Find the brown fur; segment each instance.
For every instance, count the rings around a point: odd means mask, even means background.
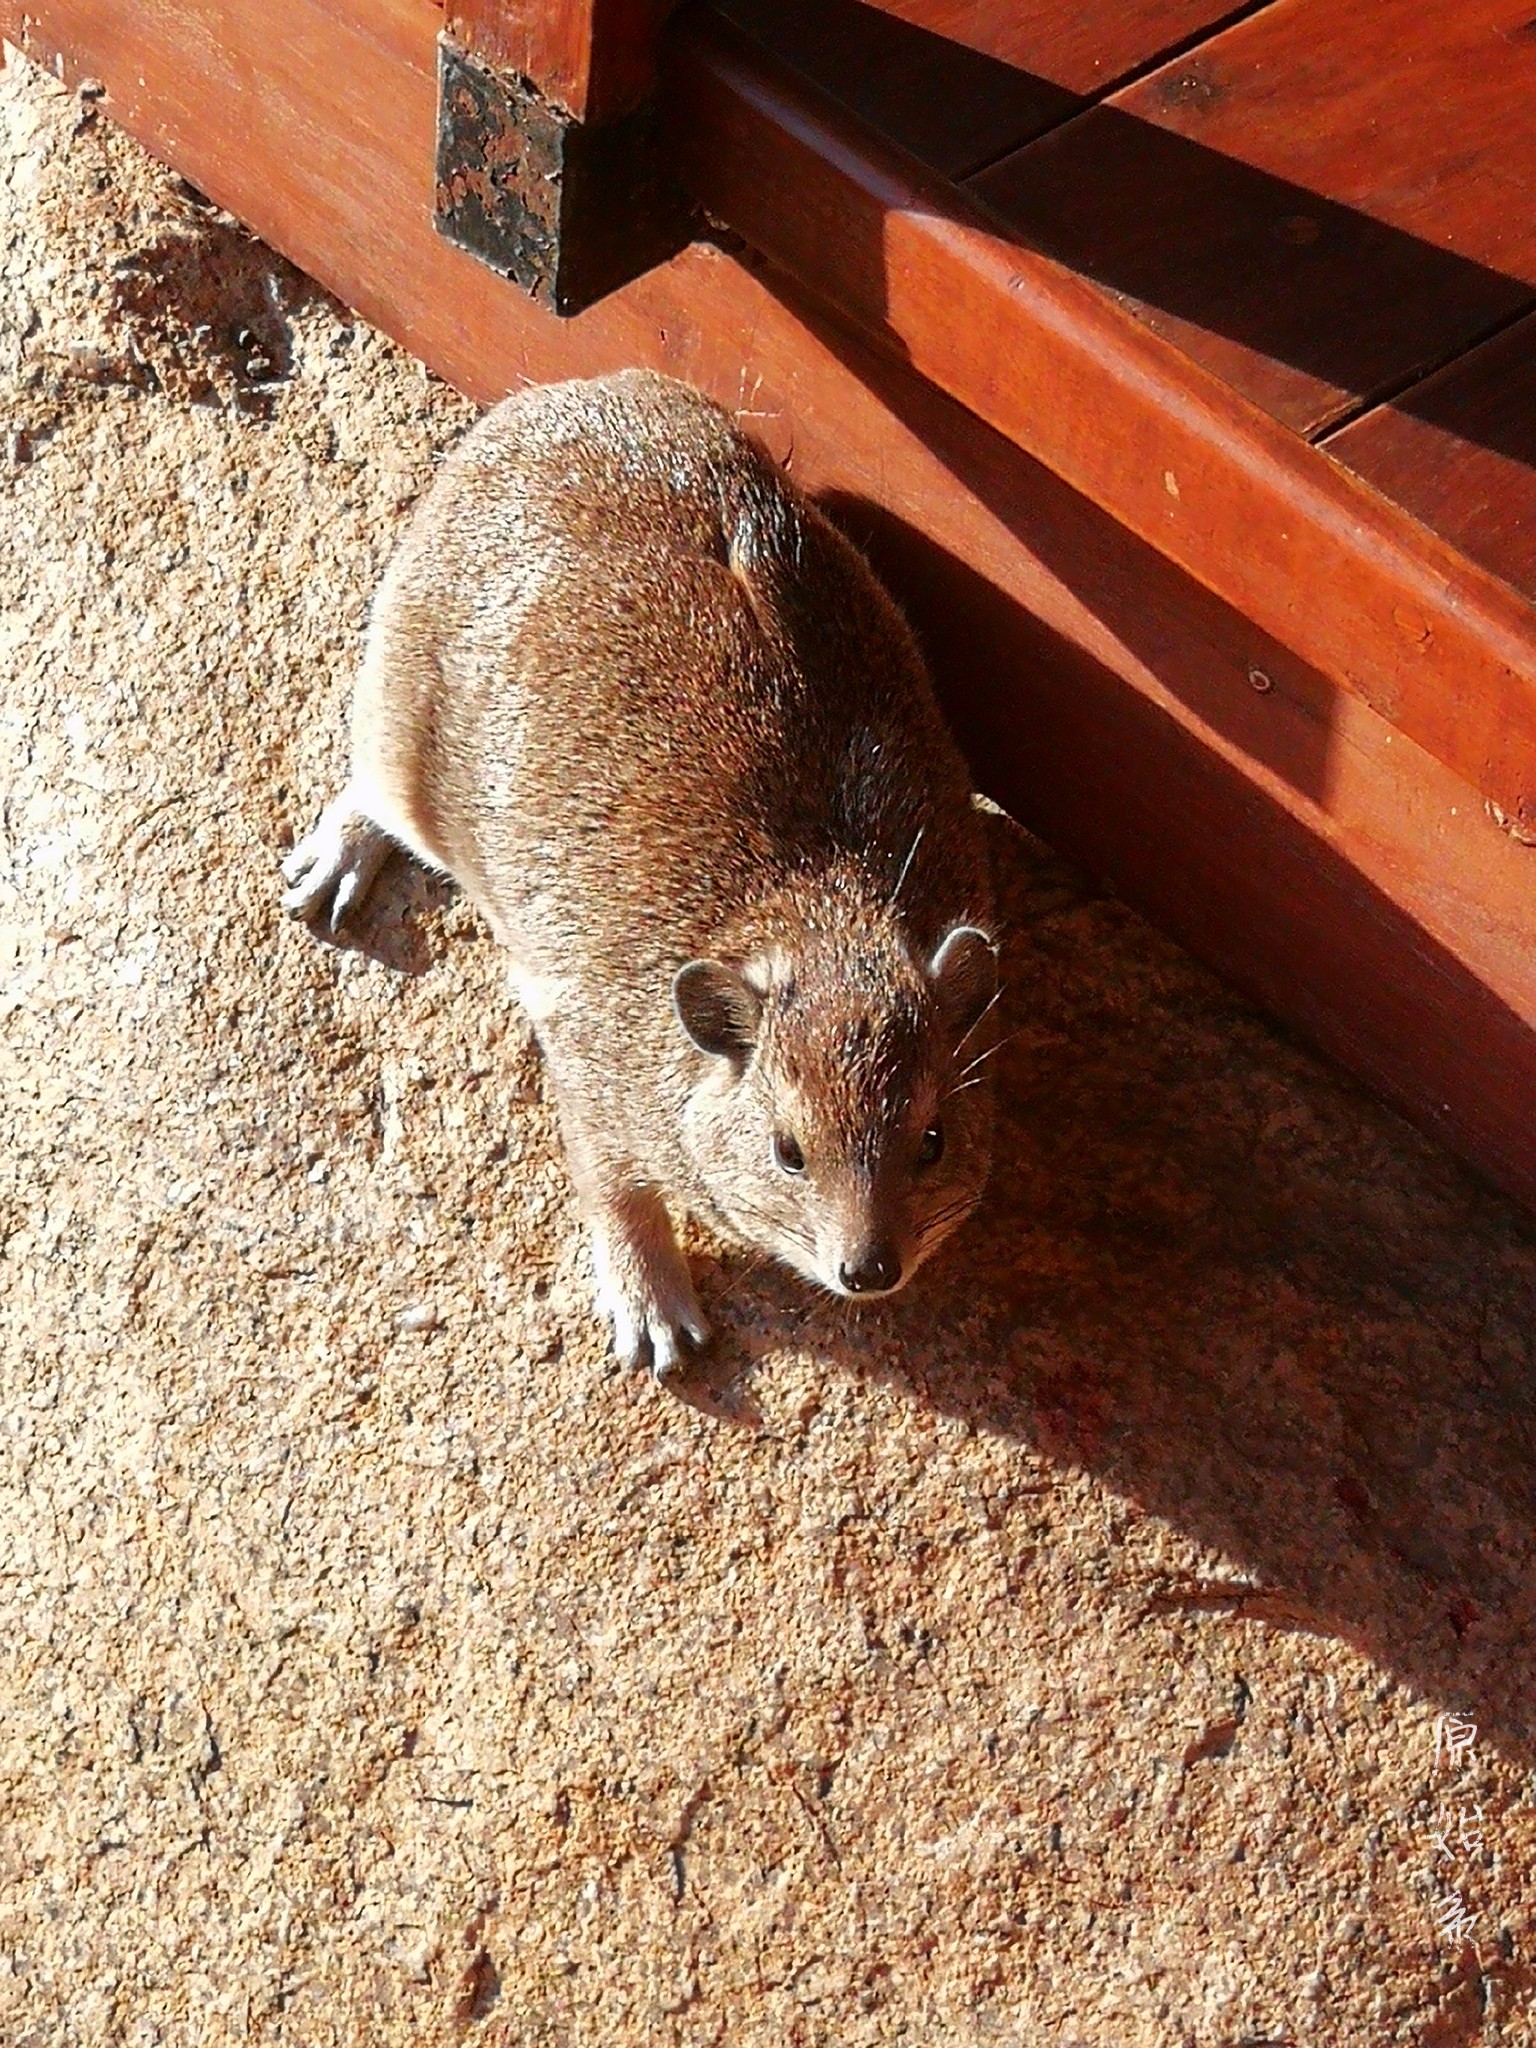
[[[941,945],[957,926],[990,928],[991,896],[967,779],[906,626],[862,559],[714,404],[686,387],[646,372],[522,392],[486,416],[447,461],[393,560],[378,596],[352,717],[353,780],[287,866],[290,907],[307,913],[329,899],[338,918],[368,888],[389,836],[457,879],[505,945],[546,1054],[619,1348],[665,1368],[704,1328],[671,1233],[667,1203],[704,1213],[836,1289],[841,1269],[907,1274],[979,1197],[991,1147],[987,1070],[957,1089],[992,975],[984,938]],[[721,964],[712,1000],[736,1006],[746,1037],[735,1052],[702,1052],[684,1029],[671,993],[680,967],[700,958]],[[798,1177],[774,1162],[773,1131],[792,1121],[807,1163]],[[913,1153],[942,1115],[943,1157],[920,1170]]]

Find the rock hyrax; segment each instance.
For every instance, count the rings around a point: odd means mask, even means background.
[[[876,1297],[897,1289],[979,1201],[991,1156],[990,1068],[972,1065],[996,986],[990,883],[966,770],[936,706],[913,636],[861,556],[712,401],[675,381],[640,372],[523,391],[492,410],[451,454],[410,524],[376,597],[352,713],[350,781],[284,865],[287,909],[338,923],[363,898],[392,844],[457,880],[511,956],[511,984],[537,1029],[595,1254],[599,1304],[621,1356],[665,1373],[708,1334],[668,1211],[692,1211],[841,1296]]]

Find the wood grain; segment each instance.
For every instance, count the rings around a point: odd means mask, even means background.
[[[649,97],[655,86],[657,43],[661,25],[678,0],[447,0],[446,25],[459,42],[489,65],[512,70],[533,83],[544,97],[579,120],[601,124],[636,109]]]
[[[1233,11],[1228,0],[1144,0],[1124,7],[1109,0],[1040,0],[1023,8],[1004,0],[887,0],[876,6],[858,0],[724,0],[720,11],[888,138],[946,175],[964,175],[1062,122],[1134,72],[1210,28]]]
[[[1392,402],[1374,409],[1327,440],[1330,453],[1486,568],[1536,603],[1536,318],[1527,318]]]
[[[873,543],[924,631],[983,783],[1250,990],[1529,1201],[1536,1201],[1528,1106],[1536,1096],[1536,996],[1528,934],[1532,855],[1489,826],[1474,792],[1345,691],[1253,626],[900,362],[720,251],[700,246],[571,323],[555,322],[434,235],[427,213],[437,13],[428,0],[271,0],[260,22],[215,0],[124,10],[117,0],[25,0],[0,0],[0,27],[70,76],[103,80],[108,111],[351,303],[482,400],[532,379],[652,362],[715,392]],[[1276,671],[1262,693],[1250,680],[1256,647]]]
[[[1073,271],[1003,237],[954,193],[728,28],[695,22],[664,75],[683,172],[710,211],[733,224],[799,283],[835,306],[1330,680],[1357,695],[1514,817],[1536,824],[1536,617],[1504,586],[1229,388]]]
[[[1333,0],[1279,0],[974,180],[972,192],[1022,236],[1132,304],[1146,321],[1246,396],[1300,431],[1312,434],[1475,342],[1536,297],[1536,39],[1519,32],[1510,0],[1383,0],[1348,8]]]

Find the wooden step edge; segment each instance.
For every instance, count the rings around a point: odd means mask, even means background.
[[[704,207],[790,276],[1294,652],[1402,730],[1522,828],[1536,832],[1536,611],[1504,584],[1190,360],[1089,281],[1015,240],[956,188],[925,170],[734,26],[705,8],[679,17],[663,60],[663,107],[677,163]]]

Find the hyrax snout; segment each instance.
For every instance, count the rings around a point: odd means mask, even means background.
[[[448,459],[412,521],[377,594],[352,711],[350,781],[284,865],[289,910],[338,922],[363,898],[392,843],[457,879],[509,953],[512,984],[538,1033],[594,1250],[599,1302],[621,1356],[665,1373],[708,1335],[671,1219],[689,1210],[837,1294],[871,1297],[898,1289],[979,1201],[990,1163],[992,1108],[984,1042],[997,987],[989,878],[965,769],[939,713],[912,635],[862,558],[712,402],[676,381],[638,372],[520,392],[487,414]]]

